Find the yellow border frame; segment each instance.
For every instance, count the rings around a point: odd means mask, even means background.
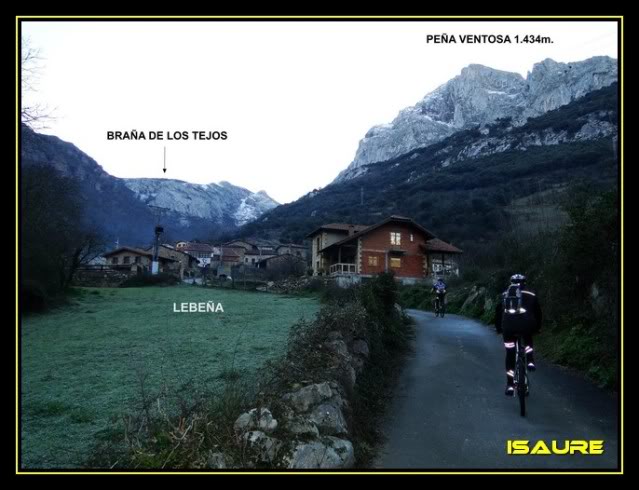
[[[623,436],[624,422],[623,390],[624,386],[623,366],[624,356],[624,307],[623,260],[624,256],[623,209],[623,160],[624,156],[623,111],[623,53],[624,49],[623,26],[624,16],[485,16],[254,16],[67,16],[18,16],[16,18],[16,163],[15,184],[16,188],[15,255],[16,263],[15,267],[16,287],[15,297],[16,315],[15,347],[16,361],[15,383],[16,403],[16,448],[16,475],[203,475],[384,475],[549,475],[624,475],[624,440]],[[182,20],[187,19],[232,19],[236,20],[255,19],[288,20],[321,19],[325,20],[338,19],[404,20],[447,19],[502,19],[506,20],[547,19],[576,19],[589,20],[604,19],[620,21],[619,57],[621,69],[620,78],[620,170],[621,214],[620,218],[621,258],[621,312],[620,359],[621,367],[619,404],[621,408],[620,433],[620,467],[619,471],[502,471],[331,471],[324,472],[312,471],[204,471],[200,472],[192,471],[66,471],[21,471],[18,452],[19,446],[19,368],[18,362],[19,350],[19,281],[18,272],[19,222],[18,195],[20,191],[18,178],[19,164],[19,141],[20,119],[19,82],[20,61],[19,56],[20,40],[18,36],[18,28],[20,21],[31,19],[168,19]]]

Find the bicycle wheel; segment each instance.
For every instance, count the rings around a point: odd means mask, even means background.
[[[520,409],[520,414],[523,418],[526,414],[526,368],[523,354],[524,354],[523,350],[518,354],[517,363],[517,376],[518,380],[517,385],[517,394],[519,399]]]

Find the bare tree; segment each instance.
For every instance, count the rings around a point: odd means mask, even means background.
[[[21,247],[22,279],[38,283],[50,293],[62,292],[69,287],[75,273],[80,266],[87,264],[102,253],[105,248],[104,240],[85,220],[83,214],[84,203],[77,182],[60,174],[52,167],[36,165],[30,165],[21,170]]]
[[[82,266],[86,265],[104,253],[106,246],[103,238],[98,232],[90,230],[77,230],[74,245],[68,252],[66,256],[61,257],[60,271],[61,277],[61,289],[63,290],[67,288],[71,285],[76,272]]]
[[[40,50],[33,47],[29,38],[24,38],[21,47],[21,115],[21,122],[34,130],[46,128],[48,123],[53,119],[53,110],[49,108],[46,104],[39,102],[33,100],[35,94],[38,90],[38,84],[44,68],[44,59],[41,54]]]

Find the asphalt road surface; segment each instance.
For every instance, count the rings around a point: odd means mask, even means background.
[[[408,359],[400,378],[384,429],[387,440],[374,466],[387,469],[444,469],[451,470],[474,469],[537,469],[614,470],[618,468],[618,443],[617,439],[618,405],[616,396],[599,389],[588,381],[563,369],[536,359],[537,371],[530,374],[531,392],[527,400],[527,416],[520,417],[518,398],[504,396],[505,383],[504,350],[502,338],[495,333],[493,328],[457,315],[435,318],[433,313],[409,309],[409,314],[415,319],[417,332],[414,352]],[[604,440],[603,455],[506,455],[506,446],[509,439],[536,441],[569,440]]]

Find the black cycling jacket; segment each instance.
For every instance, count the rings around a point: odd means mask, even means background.
[[[542,313],[538,298],[533,292],[524,288],[522,291],[523,294],[522,299],[523,305],[528,311],[532,311],[535,318],[536,326],[535,332],[538,333],[540,330],[542,322]],[[503,301],[500,300],[508,293],[504,292],[501,297],[496,306],[495,313],[495,328],[498,333],[502,333],[502,327]]]

